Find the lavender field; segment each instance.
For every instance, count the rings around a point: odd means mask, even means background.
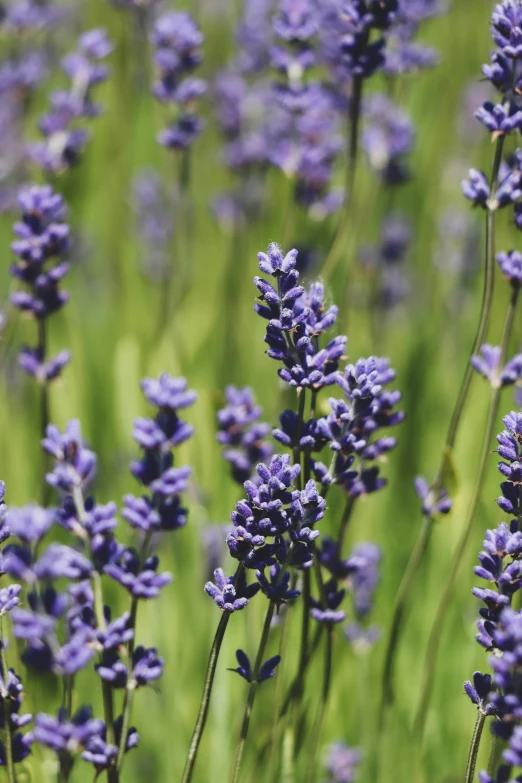
[[[522,780],[522,326],[519,297],[522,270],[522,0],[191,0],[4,0],[0,5],[0,474],[0,779],[13,783],[155,782],[208,783],[511,783]]]

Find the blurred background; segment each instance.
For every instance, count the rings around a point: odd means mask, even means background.
[[[136,451],[131,435],[134,417],[149,414],[138,383],[163,371],[187,377],[199,400],[186,416],[197,428],[181,459],[193,466],[188,527],[159,543],[162,561],[175,577],[160,599],[147,604],[139,619],[141,642],[157,646],[167,662],[159,690],[143,689],[134,707],[143,745],[128,757],[124,778],[130,782],[178,780],[190,739],[218,611],[203,591],[213,553],[241,490],[231,480],[216,439],[216,411],[223,406],[225,385],[251,386],[271,425],[290,403],[263,344],[264,324],[253,312],[256,253],[273,241],[298,249],[306,281],[320,278],[341,212],[295,205],[292,180],[279,168],[268,166],[237,200],[237,173],[228,165],[216,77],[237,58],[236,29],[246,10],[241,1],[199,0],[174,6],[192,12],[204,35],[204,59],[198,73],[209,85],[197,108],[206,126],[186,157],[163,147],[156,140],[165,123],[165,107],[150,94],[154,66],[146,31],[158,9],[91,0],[83,0],[47,29],[29,33],[22,45],[46,51],[46,76],[35,85],[16,133],[2,131],[0,153],[0,223],[2,324],[0,399],[0,474],[8,489],[8,504],[19,505],[40,498],[42,478],[38,389],[17,366],[17,347],[33,340],[34,324],[10,308],[7,298],[16,285],[9,273],[16,184],[43,181],[36,168],[14,169],[18,145],[38,139],[38,119],[46,109],[49,92],[64,85],[58,59],[74,47],[77,35],[93,27],[104,27],[113,43],[109,77],[96,94],[104,112],[90,124],[90,140],[78,166],[49,178],[67,202],[74,243],[67,282],[71,303],[49,321],[51,353],[70,348],[73,361],[50,390],[50,417],[61,429],[70,418],[80,418],[83,434],[100,459],[95,493],[99,502],[116,501],[137,487],[127,468]],[[367,93],[386,93],[405,115],[407,142],[401,162],[410,172],[399,187],[390,188],[385,180],[379,146],[368,140],[361,145],[352,211],[338,262],[326,283],[329,298],[340,307],[339,332],[347,332],[349,361],[372,354],[390,357],[407,417],[395,432],[400,444],[383,467],[389,487],[358,503],[347,543],[374,540],[383,550],[382,573],[373,619],[383,636],[367,654],[357,654],[340,633],[335,640],[335,682],[324,728],[324,743],[338,739],[365,751],[360,780],[370,780],[371,754],[381,753],[380,780],[441,782],[462,781],[476,711],[463,694],[463,681],[485,664],[485,652],[474,642],[477,602],[472,596],[473,570],[485,529],[503,518],[495,503],[499,481],[494,454],[444,634],[424,748],[412,750],[410,725],[417,702],[427,636],[472,491],[488,396],[487,384],[476,378],[455,453],[458,492],[452,513],[437,523],[429,554],[419,578],[397,665],[397,705],[383,742],[377,743],[376,716],[385,637],[396,591],[421,521],[413,477],[434,474],[478,318],[484,254],[484,215],[463,199],[459,185],[471,166],[489,172],[493,155],[488,136],[472,114],[488,95],[479,70],[490,54],[490,0],[450,0],[443,13],[421,24],[417,39],[438,52],[435,67],[391,79],[381,74],[367,81]],[[223,645],[209,719],[194,780],[225,781],[230,771],[246,685],[228,672],[238,646],[253,653],[264,607],[256,601],[233,622]],[[245,765],[245,780],[262,781],[267,773],[259,752],[270,737],[272,682],[259,692]],[[35,689],[27,677],[27,711],[39,711],[60,698],[55,683]],[[488,341],[498,345],[509,292],[499,279]],[[35,782],[54,779],[53,763],[38,749],[30,762]],[[499,213],[497,249],[517,248],[520,240]],[[385,105],[369,104],[362,131],[385,122]],[[346,160],[342,148],[333,167],[333,188],[344,186]],[[341,500],[332,494],[324,531],[342,512]],[[306,697],[313,704],[320,677],[312,666]],[[509,389],[501,402],[502,416],[516,406]],[[258,101],[253,110],[270,124],[269,106]],[[1,42],[0,59],[13,55],[7,32]],[[91,683],[79,684],[79,694],[96,702]],[[79,763],[74,779],[91,780],[92,772]],[[513,349],[521,347],[522,323],[516,322]],[[401,252],[385,252],[395,240]],[[297,618],[289,631],[298,638]],[[483,742],[483,763],[490,745]]]

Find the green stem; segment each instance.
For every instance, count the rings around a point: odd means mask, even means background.
[[[238,783],[240,773],[240,769],[249,727],[258,684],[257,679],[262,664],[271,624],[276,604],[271,600],[266,615],[260,642],[258,649],[252,674],[252,680],[249,687],[241,729],[239,743],[237,748],[233,774],[232,783]]]
[[[434,681],[437,661],[438,650],[447,613],[452,597],[456,579],[471,532],[475,514],[480,499],[493,437],[500,399],[501,388],[498,383],[492,389],[484,439],[483,440],[476,481],[465,524],[454,554],[445,588],[441,598],[430,634],[425,660],[422,690],[414,725],[419,740],[422,738]],[[519,289],[514,287],[512,291],[503,331],[499,367],[504,365],[516,311]]]
[[[298,676],[296,675],[288,690],[279,714],[279,719],[284,717],[299,692],[299,687]],[[304,670],[305,672],[318,647],[324,626],[318,624],[311,644],[307,650],[304,665]]]
[[[310,618],[309,612],[310,606],[310,573],[309,569],[305,569],[303,575],[303,589],[302,602],[303,612],[301,634],[301,640],[298,669],[295,688],[295,698],[297,701],[301,699],[304,691],[304,677],[307,665],[308,640],[309,636]]]
[[[316,714],[313,727],[311,742],[311,748],[308,765],[307,783],[313,783],[315,779],[315,774],[317,762],[317,756],[320,743],[320,739],[322,726],[330,689],[332,676],[333,627],[330,623],[326,628],[326,643],[323,674],[323,683],[321,697]]]
[[[128,675],[123,702],[123,708],[122,713],[123,717],[116,764],[116,773],[119,774],[122,768],[125,755],[127,738],[127,733],[130,723],[130,719],[132,708],[133,696],[136,686],[133,673],[133,656],[135,644],[138,604],[138,598],[133,596],[131,604],[129,625],[134,631],[133,637],[129,641],[127,647],[128,665]],[[152,534],[148,532],[143,541],[140,553],[140,565],[145,561],[150,544]]]
[[[11,721],[11,713],[10,709],[9,696],[5,688],[5,694],[3,694],[4,730],[6,767],[8,783],[16,783],[16,778],[12,750]],[[5,649],[5,643],[4,639],[2,618],[0,615],[0,660],[3,678],[4,678],[4,688],[7,682],[8,670]]]
[[[379,720],[379,725],[382,729],[386,705],[393,703],[393,684],[395,655],[405,609],[410,590],[429,544],[433,527],[433,520],[429,517],[424,519],[416,541],[399,586],[392,617],[389,637],[385,654],[385,661],[382,678],[382,690]]]
[[[225,633],[230,617],[229,612],[223,612],[214,638],[209,657],[200,706],[194,729],[188,754],[183,773],[181,783],[187,783],[191,780],[199,747],[207,719],[212,688],[219,654]]]
[[[296,444],[293,449],[293,460],[294,464],[301,464],[301,449],[299,443],[301,438],[304,418],[304,414],[306,398],[306,391],[303,387],[299,394],[299,398],[298,417],[296,437]],[[302,478],[300,473],[296,480],[297,489],[302,489]]]
[[[350,521],[354,506],[354,501],[355,499],[350,495],[347,500],[343,514],[341,518],[337,541],[339,556],[341,556],[345,537],[349,522]]]
[[[482,711],[478,710],[477,715],[469,751],[468,759],[466,768],[465,783],[473,783],[478,753],[486,716]]]
[[[331,247],[323,269],[323,276],[325,280],[330,278],[337,264],[340,252],[344,244],[345,236],[350,223],[351,206],[353,202],[353,193],[357,166],[358,148],[359,125],[361,110],[363,80],[359,77],[354,77],[348,125],[347,176],[344,213],[341,218]]]
[[[394,662],[402,630],[403,617],[417,573],[429,544],[432,523],[426,520],[419,534],[407,565],[399,590],[392,620],[391,630],[385,658],[385,667],[383,675],[383,688],[380,718],[381,724],[384,716],[384,705],[393,703],[393,690]],[[479,322],[470,355],[477,353],[486,336],[490,318],[494,287],[495,253],[495,209],[488,209],[486,219],[486,246],[484,282]],[[468,361],[450,421],[442,453],[441,463],[432,486],[434,490],[442,488],[446,462],[454,447],[462,416],[469,393],[473,371],[472,365]],[[500,136],[497,141],[490,183],[490,194],[493,201],[498,187],[498,174],[502,158],[504,138]]]
[[[268,769],[267,780],[272,781],[276,779],[276,775],[278,763],[278,757],[281,737],[279,720],[278,719],[282,704],[284,681],[284,674],[286,667],[286,656],[288,647],[289,635],[289,612],[287,606],[282,622],[279,650],[281,661],[278,668],[278,675],[276,679],[276,691],[274,701],[272,728],[270,740],[270,751],[267,768]],[[291,578],[290,589],[295,589],[297,580],[297,572],[294,571]],[[260,754],[261,758],[267,750],[266,744]]]

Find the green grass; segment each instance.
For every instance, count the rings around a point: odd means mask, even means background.
[[[92,125],[93,138],[82,165],[56,182],[69,203],[72,224],[90,252],[73,266],[66,286],[72,296],[69,306],[51,321],[51,349],[71,347],[74,361],[51,391],[52,420],[61,427],[72,417],[79,417],[86,438],[100,457],[96,495],[101,503],[138,490],[126,467],[136,452],[131,437],[133,419],[147,410],[138,387],[141,377],[164,371],[185,375],[200,397],[188,416],[197,429],[181,457],[194,467],[194,484],[189,498],[190,524],[182,531],[160,540],[162,563],[175,577],[160,599],[140,607],[138,641],[158,647],[167,662],[158,692],[148,688],[136,695],[134,719],[142,737],[141,747],[126,759],[125,781],[176,781],[181,773],[199,701],[205,667],[219,612],[201,589],[206,578],[201,535],[206,524],[224,524],[240,493],[230,480],[215,439],[215,415],[226,383],[252,385],[269,421],[275,423],[283,404],[275,364],[264,355],[263,325],[252,310],[257,251],[281,237],[288,187],[282,176],[269,175],[269,197],[263,218],[243,232],[237,249],[211,218],[209,202],[229,181],[219,159],[218,138],[208,107],[209,126],[192,155],[194,236],[189,248],[182,229],[178,240],[191,284],[177,304],[161,339],[153,338],[162,290],[139,274],[140,253],[129,203],[132,176],[144,165],[156,167],[171,181],[176,172],[171,157],[154,142],[162,117],[152,97],[135,89],[135,74],[141,51],[135,45],[127,15],[98,0],[82,4],[82,26],[105,25],[117,43],[112,76],[101,97],[107,112]],[[340,330],[348,329],[350,359],[376,352],[389,356],[397,372],[407,418],[398,431],[399,445],[384,468],[390,487],[358,503],[348,541],[373,540],[383,546],[383,571],[374,616],[386,635],[396,591],[421,520],[411,481],[419,473],[433,476],[475,327],[480,299],[483,240],[476,246],[475,271],[464,296],[456,298],[457,277],[433,264],[440,242],[437,226],[445,210],[469,212],[458,185],[470,166],[489,170],[493,154],[482,132],[470,139],[457,132],[465,90],[478,76],[491,47],[487,26],[492,2],[454,0],[449,14],[426,25],[424,39],[441,50],[440,67],[402,81],[396,95],[417,125],[417,146],[412,158],[413,180],[399,191],[395,204],[410,215],[415,225],[414,249],[409,260],[413,295],[377,326],[363,304],[367,283],[355,256],[358,245],[375,241],[386,198],[361,159],[354,219],[340,264],[327,290],[340,307]],[[338,738],[365,750],[361,780],[442,783],[462,780],[475,716],[461,684],[488,658],[473,639],[478,606],[470,591],[475,582],[472,570],[485,529],[503,518],[495,504],[499,481],[493,453],[471,540],[463,562],[443,638],[424,747],[417,747],[410,729],[418,698],[426,640],[471,495],[485,417],[488,391],[485,383],[475,380],[455,451],[459,491],[452,514],[436,525],[428,557],[419,576],[398,659],[396,706],[381,736],[376,727],[384,638],[367,658],[355,656],[339,632],[334,644],[334,685],[321,744]],[[0,387],[0,476],[7,482],[9,504],[20,505],[39,497],[42,483],[37,392],[15,367],[16,345],[32,339],[32,324],[17,317]],[[258,598],[246,612],[232,618],[222,650],[209,719],[194,779],[200,782],[229,780],[246,691],[245,682],[225,671],[239,645],[254,656],[266,605]],[[255,767],[257,753],[270,736],[275,682],[268,682],[257,697],[242,779],[263,782],[267,765]],[[207,77],[227,61],[232,20],[203,15]],[[330,246],[337,218],[317,225],[294,213],[289,244],[307,242],[324,251]],[[56,684],[37,685],[26,675],[27,709],[48,711],[60,701]],[[489,341],[498,343],[508,296],[507,286],[499,278]],[[36,750],[27,767],[34,782],[53,780],[55,773],[49,755]],[[8,273],[11,220],[1,218],[0,246],[4,249],[0,280],[5,295],[13,286]],[[97,680],[79,676],[76,704],[91,700],[101,715],[101,692]],[[306,694],[312,717],[319,694],[321,670],[319,659],[311,668]],[[297,655],[300,619],[297,609],[290,624],[288,677]],[[518,239],[503,214],[499,215],[498,247],[516,247]],[[334,530],[343,505],[332,491],[325,531]],[[305,778],[307,738],[294,776],[296,783]],[[74,780],[92,780],[91,770],[78,763]],[[479,767],[488,758],[490,733],[485,732]],[[503,415],[514,406],[509,390],[500,404]],[[482,233],[483,213],[474,213],[471,226]],[[518,320],[512,349],[520,345],[522,330]],[[34,109],[35,116],[45,103],[44,87]],[[233,297],[227,285],[233,275],[236,282]],[[278,647],[275,633],[269,652]]]

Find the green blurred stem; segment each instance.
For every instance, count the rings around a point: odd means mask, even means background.
[[[299,444],[302,434],[306,396],[306,392],[304,388],[301,388],[299,395],[298,418],[296,436],[296,444],[293,449],[293,460],[294,464],[301,464],[301,449]],[[296,482],[298,490],[302,488],[302,483],[301,472],[297,478]]]
[[[314,783],[317,763],[317,757],[320,741],[321,731],[330,690],[332,675],[333,628],[332,624],[326,625],[326,642],[323,673],[323,683],[321,697],[317,710],[312,731],[311,748],[308,765],[307,783]]]
[[[299,687],[298,676],[296,675],[288,690],[279,713],[279,719],[282,719],[286,714],[297,694]],[[318,647],[321,637],[323,629],[323,625],[318,625],[317,627],[311,643],[307,649],[304,664],[305,672]]]
[[[399,586],[394,607],[386,653],[382,679],[382,690],[379,720],[379,725],[382,729],[386,706],[393,701],[393,682],[395,654],[400,633],[404,611],[411,587],[429,544],[433,527],[433,519],[428,517],[423,520],[421,528]]]
[[[113,691],[108,682],[103,679],[102,684],[104,715],[106,727],[108,744],[115,745],[116,743],[114,725]],[[106,626],[104,611],[104,603],[102,582],[100,572],[94,571],[91,578],[94,598],[94,611],[98,628],[104,629]],[[82,525],[85,517],[85,505],[82,491],[80,487],[75,487],[73,491],[73,498],[79,520]],[[118,783],[119,777],[117,768],[110,766],[107,770],[107,777],[108,783]],[[69,717],[71,717],[72,711],[72,678],[70,678],[69,701],[66,707]]]
[[[355,499],[350,495],[347,500],[343,514],[341,518],[337,541],[338,547],[339,556],[341,556],[345,537],[346,533],[353,510],[354,506],[354,501]]]
[[[347,145],[347,172],[345,202],[344,211],[341,218],[331,247],[323,269],[323,276],[326,280],[331,276],[337,264],[346,236],[350,223],[351,208],[353,201],[353,195],[357,166],[358,150],[359,124],[361,112],[362,94],[363,81],[361,77],[355,76],[353,80],[348,122]]]
[[[486,716],[482,711],[478,710],[470,747],[466,769],[465,783],[473,783],[478,753]]]
[[[422,738],[435,676],[438,650],[448,609],[450,605],[457,576],[471,532],[475,514],[480,498],[483,485],[495,427],[501,392],[500,383],[492,388],[485,433],[483,440],[476,481],[466,520],[454,554],[445,588],[441,598],[430,634],[425,658],[423,682],[418,710],[415,719],[414,726],[418,739]],[[508,347],[512,331],[519,291],[518,287],[512,287],[510,302],[507,313],[501,343],[500,368],[504,366]]]
[[[385,658],[382,685],[382,698],[380,716],[380,724],[382,725],[385,705],[393,703],[393,683],[395,658],[402,631],[403,619],[415,578],[428,547],[433,523],[432,519],[425,519],[417,538],[400,585],[394,610]],[[488,208],[486,219],[486,246],[484,283],[479,321],[470,356],[477,353],[485,338],[490,318],[494,287],[495,255],[495,219],[496,211],[493,204],[498,186],[498,175],[502,157],[504,136],[497,139],[490,183],[491,203]],[[448,457],[453,450],[471,384],[473,369],[468,360],[451,419],[443,448],[441,463],[431,489],[436,491],[443,486],[445,465]]]
[[[10,702],[6,691],[3,698],[4,726],[5,752],[6,767],[8,783],[16,783],[16,778],[12,752],[11,719]],[[3,678],[5,684],[7,681],[8,669],[5,651],[5,642],[4,638],[2,617],[0,615],[0,660]]]
[[[484,284],[481,308],[477,330],[471,351],[471,356],[477,353],[485,338],[489,322],[494,289],[495,251],[495,224],[496,210],[490,206],[487,211],[486,220],[486,251]],[[454,446],[460,422],[467,398],[473,374],[473,368],[468,360],[455,407],[452,414],[444,447],[443,464],[446,454],[452,450]],[[490,185],[490,193],[491,201],[494,201],[498,186],[498,175],[501,162],[504,142],[504,137],[500,136],[497,141]],[[442,480],[442,464],[438,477],[438,483]]]
[[[251,681],[249,686],[240,735],[239,743],[237,748],[232,783],[238,783],[240,774],[240,769],[251,718],[254,703],[258,685],[257,679],[262,665],[269,634],[271,622],[276,606],[275,602],[271,601],[266,614],[261,638],[256,657]]]
[[[50,422],[49,405],[49,383],[43,379],[40,385],[40,429],[41,439],[45,438],[47,428]],[[37,321],[37,349],[40,361],[45,362],[47,350],[46,323],[44,319],[40,318]],[[44,479],[42,489],[42,506],[48,506],[50,499],[50,487],[45,480],[45,476],[47,469],[48,458],[47,454],[43,453],[43,471]]]
[[[116,773],[119,774],[123,766],[126,748],[127,734],[130,724],[130,720],[132,711],[133,697],[136,686],[133,673],[133,656],[135,645],[138,604],[138,598],[133,596],[131,604],[129,624],[134,633],[127,646],[127,657],[128,677],[123,701],[122,720],[122,725],[116,764]],[[152,534],[148,533],[145,537],[141,547],[139,560],[141,566],[146,558],[150,545]]]

